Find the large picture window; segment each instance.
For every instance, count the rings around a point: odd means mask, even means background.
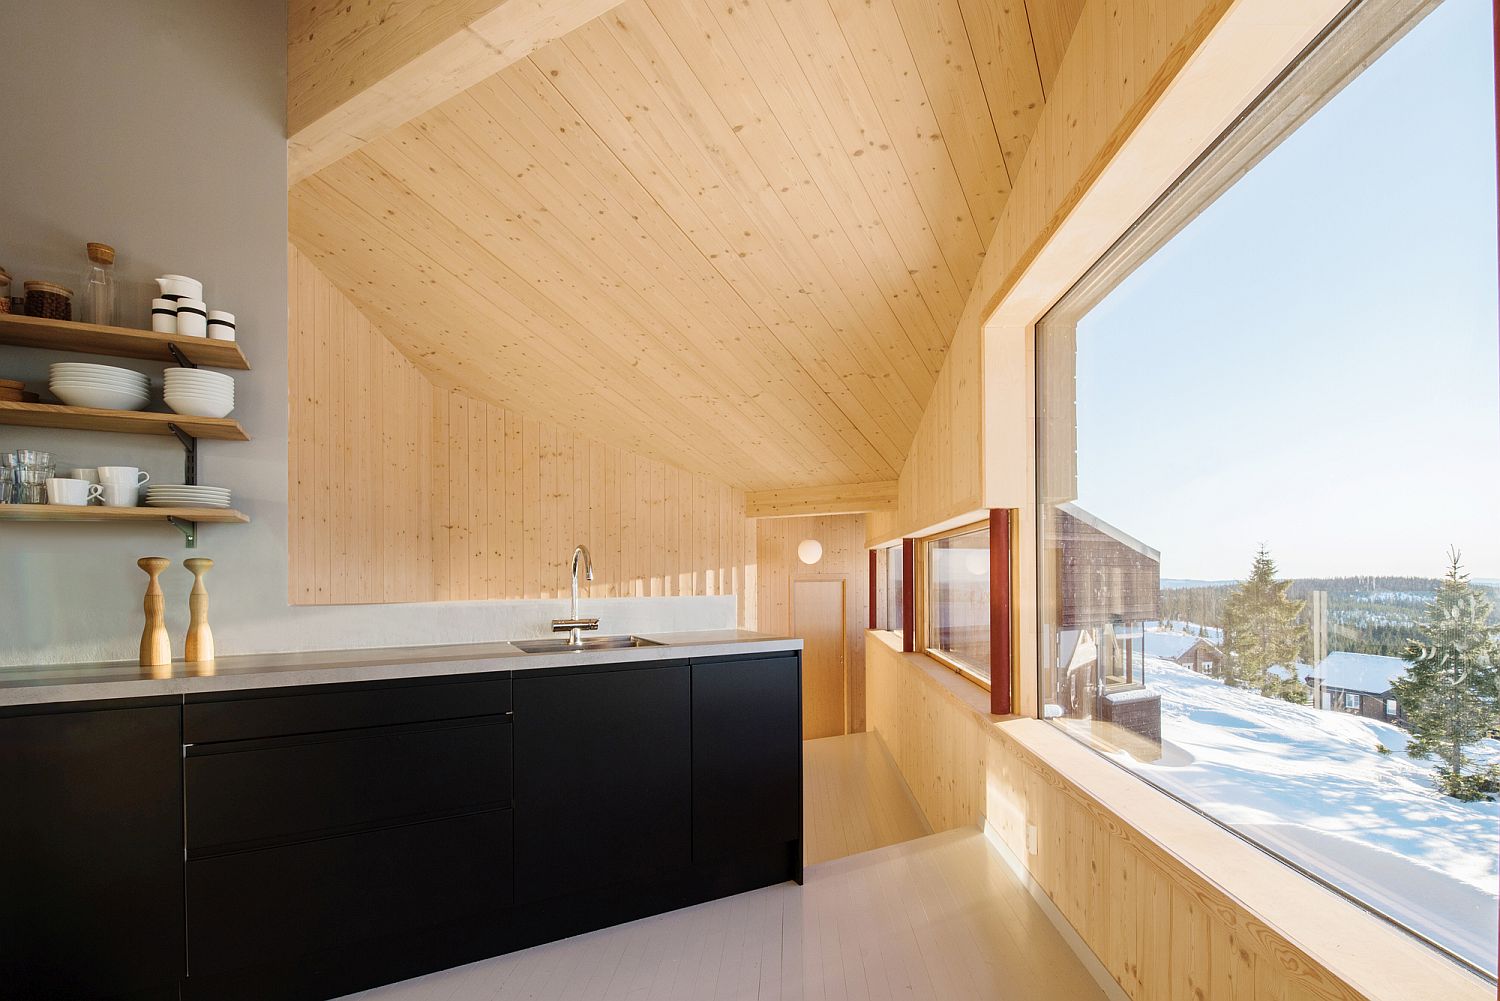
[[[1144,779],[1481,974],[1496,973],[1500,733],[1500,395],[1497,391],[1496,193],[1492,5],[1485,0],[1371,0],[1348,11],[1037,326],[1040,714]]]

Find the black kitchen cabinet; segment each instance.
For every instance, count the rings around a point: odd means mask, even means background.
[[[692,668],[693,857],[698,861],[717,859],[741,850],[801,841],[802,820],[800,662],[796,653],[764,657],[693,661]],[[796,874],[800,882],[800,857]]]
[[[510,676],[310,687],[223,696],[190,696],[184,708],[185,846],[188,970],[182,996],[190,1001],[323,999],[483,958],[506,950],[504,927],[513,896]]]
[[[484,674],[189,694],[178,698],[0,709],[0,998],[30,1001],[321,1001],[578,933],[801,877],[800,654],[794,653],[589,665]]]
[[[137,702],[68,710],[5,710],[0,726],[0,996],[30,1001],[175,998],[184,966],[180,705]]]
[[[518,673],[514,683],[516,897],[524,904],[651,878],[652,874],[680,869],[691,863],[691,705],[689,664],[682,662]]]

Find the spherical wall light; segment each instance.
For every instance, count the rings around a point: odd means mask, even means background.
[[[798,544],[797,553],[799,560],[806,565],[815,565],[821,560],[823,553],[823,547],[819,541],[812,539],[807,539]]]

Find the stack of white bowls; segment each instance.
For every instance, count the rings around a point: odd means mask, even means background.
[[[228,508],[230,504],[230,492],[227,488],[199,485],[167,484],[158,484],[152,483],[146,489],[146,505],[154,507],[185,507]]]
[[[118,410],[141,410],[149,401],[149,381],[145,375],[126,368],[88,363],[55,363],[50,366],[49,390],[66,404],[74,406]]]
[[[182,367],[166,369],[164,376],[164,401],[174,411],[180,414],[203,417],[220,418],[227,416],[234,408],[234,380],[226,374],[199,369]]]

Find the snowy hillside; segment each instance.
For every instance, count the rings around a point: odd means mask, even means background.
[[[1497,849],[1500,845],[1500,803],[1461,803],[1437,793],[1432,780],[1433,764],[1406,758],[1406,732],[1389,724],[1282,702],[1228,686],[1170,662],[1147,658],[1147,686],[1161,694],[1165,755],[1157,764],[1142,764],[1121,753],[1121,763],[1432,939],[1490,971],[1496,968],[1497,910]],[[1487,740],[1473,755],[1485,761],[1500,759],[1500,744]],[[1392,749],[1388,756],[1377,752],[1377,743]]]

